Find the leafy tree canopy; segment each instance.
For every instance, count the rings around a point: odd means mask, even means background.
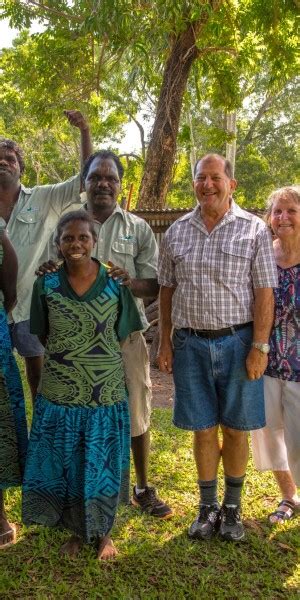
[[[2,15],[10,19],[10,25],[22,30],[29,27],[34,19],[44,24],[44,33],[32,35],[23,30],[11,49],[3,50],[1,58],[1,86],[2,130],[17,132],[17,123],[23,118],[26,138],[29,142],[42,125],[44,144],[50,148],[54,137],[73,148],[72,166],[77,141],[61,118],[62,110],[76,105],[89,116],[95,141],[112,145],[119,139],[124,123],[150,101],[155,111],[155,121],[144,172],[141,196],[161,205],[169,188],[169,203],[184,201],[184,171],[190,179],[188,153],[193,149],[198,153],[212,149],[222,152],[230,136],[223,123],[227,112],[236,111],[238,116],[237,137],[237,172],[241,181],[244,202],[250,200],[250,176],[255,164],[260,176],[254,180],[263,191],[270,185],[270,176],[284,177],[285,168],[277,168],[281,153],[276,150],[276,143],[289,150],[293,126],[293,89],[296,70],[296,3],[292,0],[195,0],[63,0],[1,0]],[[193,52],[193,58],[184,74],[184,60]],[[266,108],[255,122],[260,103]],[[289,103],[284,102],[283,90],[289,90]],[[186,44],[181,55],[175,56],[181,43]],[[253,197],[259,203],[260,193],[258,188]],[[179,127],[178,147],[176,159],[176,140]],[[176,69],[170,69],[173,59]],[[158,159],[151,162],[151,154]],[[141,173],[140,161],[136,168]],[[179,120],[182,102],[183,112]]]

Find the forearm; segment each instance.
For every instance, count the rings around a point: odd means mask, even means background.
[[[156,298],[158,294],[159,290],[159,286],[156,278],[150,279],[130,279],[130,288],[134,296],[141,298]]]
[[[86,127],[80,130],[81,138],[81,169],[88,157],[92,154],[93,150],[92,143],[89,126],[87,125]]]
[[[163,372],[172,373],[173,355],[173,350],[171,342],[172,324],[171,318],[172,304],[172,299],[175,288],[170,288],[162,286],[160,290],[159,307],[160,305],[160,317],[159,321],[160,333],[159,345],[157,359],[159,369]]]
[[[38,335],[39,340],[41,344],[45,347],[46,347],[47,341],[47,335]]]
[[[2,239],[3,255],[3,261],[1,271],[1,289],[3,290],[4,300],[4,307],[6,312],[10,312],[16,304],[16,286],[18,267],[17,261],[17,257],[14,249],[8,237],[4,234]]]
[[[165,343],[169,344],[170,342],[172,330],[172,322],[171,318],[172,308],[172,300],[175,289],[170,287],[161,286],[160,290],[159,299],[159,316],[160,338],[160,345],[163,345]]]
[[[254,292],[255,296],[254,309],[253,336],[253,341],[255,342],[268,343],[274,320],[274,296],[272,288],[257,288]]]

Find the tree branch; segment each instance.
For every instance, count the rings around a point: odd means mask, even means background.
[[[141,142],[142,152],[143,160],[145,160],[146,154],[145,134],[144,128],[143,127],[141,123],[130,113],[128,113],[130,117],[134,122],[138,128],[139,129]]]
[[[235,48],[231,47],[216,47],[212,46],[210,47],[206,47],[201,49],[197,49],[197,58],[198,58],[203,55],[210,52],[224,52],[229,53],[235,56],[239,55],[238,54],[237,50]]]
[[[124,153],[117,155],[120,157],[127,157],[125,158],[131,157],[136,159],[141,162],[142,162],[142,161],[141,157],[137,155],[134,153]]]
[[[100,82],[100,78],[101,68],[104,62],[103,59],[108,41],[108,36],[105,34],[103,37],[103,43],[101,47],[100,53],[97,66],[96,79],[96,91],[99,92]]]
[[[68,20],[72,20],[78,22],[76,23],[81,23],[84,21],[84,17],[80,18],[70,12],[71,13],[65,13],[56,9],[52,8],[45,4],[34,0],[25,0],[25,4],[21,0],[20,4],[24,6],[30,6],[30,5],[39,9],[46,12],[51,13],[64,18]]]
[[[237,155],[241,154],[245,147],[249,145],[253,139],[254,133],[257,126],[265,114],[270,108],[272,104],[279,94],[271,96],[267,96],[258,111],[250,126],[248,131],[246,135],[239,145],[239,146],[236,152]]]

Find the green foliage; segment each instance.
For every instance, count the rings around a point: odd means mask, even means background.
[[[192,24],[196,25],[203,15],[209,13],[209,19],[195,40],[200,57],[194,62],[185,98],[178,139],[178,152],[167,202],[171,206],[192,201],[189,166],[189,154],[195,148],[198,155],[208,151],[224,152],[230,136],[226,130],[224,117],[227,112],[237,111],[238,120],[237,143],[238,152],[254,120],[260,103],[270,96],[278,97],[284,108],[269,109],[254,128],[254,135],[237,156],[237,172],[241,183],[240,197],[246,205],[250,202],[261,203],[266,191],[275,184],[292,180],[295,169],[295,143],[291,136],[295,126],[295,111],[294,80],[297,69],[296,56],[296,3],[292,0],[229,0],[220,3],[220,10],[214,10],[210,0],[101,0],[50,0],[46,1],[1,0],[2,15],[9,17],[10,23],[21,31],[12,48],[3,50],[0,61],[0,106],[1,110],[0,133],[17,139],[25,146],[29,168],[26,181],[31,182],[63,179],[78,167],[78,135],[66,125],[62,116],[63,109],[77,107],[88,116],[96,146],[114,146],[121,140],[124,124],[151,102],[153,111],[159,95],[163,72],[176,37]],[[138,182],[141,178],[141,160],[130,160],[130,170],[127,178],[135,183],[133,203],[137,201]],[[31,35],[25,30],[35,19],[44,25],[43,33]],[[255,184],[251,184],[251,170],[255,166]],[[289,103],[285,101],[283,90],[288,91]]]
[[[193,208],[196,203],[192,187],[192,178],[190,162],[188,156],[185,154],[180,154],[175,162],[173,176],[167,197],[167,208]]]

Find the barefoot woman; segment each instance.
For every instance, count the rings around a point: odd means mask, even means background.
[[[11,344],[7,322],[7,314],[15,305],[16,297],[17,257],[5,231],[5,224],[0,225],[0,549],[14,541],[14,528],[8,521],[5,513],[3,491],[9,487],[21,485],[24,468],[27,445],[27,430],[22,385],[18,369],[11,350]]]
[[[116,551],[109,536],[114,520],[121,487],[129,473],[129,449],[130,437],[128,407],[119,341],[142,326],[130,291],[108,277],[106,267],[90,257],[96,238],[92,220],[85,211],[77,211],[63,216],[58,224],[56,243],[64,263],[58,272],[44,275],[35,282],[31,313],[31,330],[39,335],[46,347],[44,368],[36,401],[23,488],[23,519],[26,524],[39,523],[48,526],[63,527],[72,531],[72,537],[62,548],[62,552],[75,556],[84,542],[97,544],[99,559],[115,556]]]
[[[300,508],[296,485],[300,486],[300,317],[300,187],[285,187],[274,192],[269,199],[267,217],[275,236],[274,249],[278,270],[279,286],[275,291],[275,321],[270,341],[270,351],[268,365],[264,379],[265,405],[267,426],[263,429],[252,432],[253,453],[256,466],[261,470],[272,470],[279,487],[282,499],[277,509],[268,518],[272,524],[281,523],[293,517],[296,510]]]

